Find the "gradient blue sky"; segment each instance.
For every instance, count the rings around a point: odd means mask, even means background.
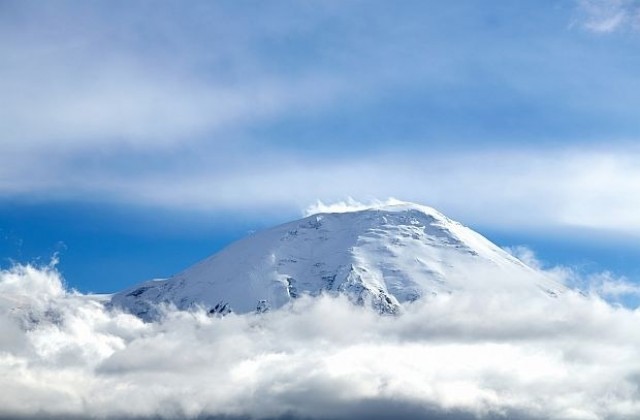
[[[502,246],[528,245],[548,264],[563,264],[588,272],[609,270],[632,281],[640,280],[640,147],[640,3],[634,0],[358,1],[171,1],[40,2],[0,0],[0,256],[4,267],[15,261],[46,261],[57,251],[68,284],[83,291],[110,292],[145,279],[170,275],[249,232],[298,217],[317,200],[330,202],[351,197],[361,201],[391,197],[430,205],[476,229]]]

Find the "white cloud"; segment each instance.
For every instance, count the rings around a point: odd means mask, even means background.
[[[0,193],[6,196],[35,195],[42,197],[92,200],[195,211],[229,210],[236,211],[288,211],[290,215],[316,201],[335,202],[348,197],[368,203],[375,197],[395,197],[432,206],[461,221],[505,228],[535,229],[577,228],[606,230],[625,235],[640,235],[640,223],[636,213],[640,203],[640,157],[636,151],[601,153],[582,150],[515,152],[496,150],[461,154],[417,152],[408,155],[382,155],[344,160],[310,158],[303,156],[246,156],[241,164],[231,156],[211,162],[199,160],[184,161],[179,169],[164,165],[157,169],[134,173],[105,169],[86,171],[52,165],[47,168],[37,167],[33,171],[18,168],[13,172],[11,164],[0,169]]]
[[[640,285],[623,276],[617,276],[610,272],[592,273],[588,275],[580,275],[568,269],[565,269],[565,277],[571,286],[581,288],[586,293],[601,296],[611,302],[622,304],[630,304],[636,306],[640,305]]]
[[[311,31],[323,17],[325,7],[319,5],[302,22],[287,17],[289,8],[262,8],[261,19],[247,19],[244,9],[204,3],[184,7],[171,4],[158,5],[128,4],[113,7],[97,4],[79,6],[71,3],[40,7],[22,2],[5,7],[0,27],[0,50],[4,63],[0,71],[0,127],[2,163],[35,159],[37,164],[50,165],[62,157],[78,160],[121,152],[143,152],[188,149],[195,144],[230,144],[239,138],[228,139],[224,129],[244,127],[258,121],[285,113],[290,115],[308,108],[322,108],[347,86],[339,75],[307,67],[290,75],[265,69],[269,60],[257,56],[256,45],[275,36],[273,32],[294,30],[304,27]]]
[[[381,26],[365,36],[349,17],[360,16],[360,6],[314,4],[302,8],[272,7],[256,10],[266,18],[253,20],[252,14],[212,6],[107,8],[97,5],[79,8],[68,5],[42,8],[20,3],[5,16],[9,24],[0,26],[0,50],[7,63],[0,71],[0,199],[25,197],[29,200],[88,200],[191,210],[288,211],[292,214],[318,199],[330,203],[350,197],[360,201],[391,196],[431,205],[464,222],[505,227],[531,228],[575,226],[639,234],[640,178],[638,152],[624,145],[608,154],[577,147],[572,150],[508,151],[498,147],[477,153],[467,140],[464,151],[442,152],[418,145],[437,142],[438,131],[423,141],[401,139],[394,154],[369,150],[367,139],[353,138],[346,147],[336,144],[311,157],[310,145],[285,133],[281,138],[270,132],[271,124],[286,126],[306,111],[312,126],[319,121],[331,126],[337,121],[319,111],[353,101],[351,111],[364,109],[416,89],[422,93],[464,90],[475,76],[459,69],[482,68],[522,98],[535,98],[542,92],[554,92],[551,99],[572,98],[569,108],[579,108],[586,103],[621,112],[634,108],[618,94],[635,81],[635,74],[598,72],[575,82],[580,95],[564,94],[563,75],[574,78],[577,74],[551,67],[543,71],[509,73],[507,69],[534,69],[533,63],[556,63],[564,60],[509,61],[511,65],[495,66],[514,45],[500,43],[509,37],[489,38],[496,49],[477,51],[476,43],[449,44],[448,32],[436,24],[427,32],[435,44],[424,51],[421,30],[432,27],[417,18],[398,28],[395,18],[367,7],[364,18]],[[343,48],[322,50],[322,60],[292,57],[288,67],[262,49],[267,42],[277,55],[281,41],[322,38],[328,20],[346,30]],[[603,91],[609,99],[584,100],[584,93]],[[565,57],[568,46],[560,42],[551,57]],[[460,119],[443,132],[446,139],[456,135]],[[631,2],[609,2],[614,11]],[[595,10],[596,1],[584,2],[585,10]],[[28,16],[42,25],[31,26],[21,17]],[[539,74],[557,74],[559,78],[545,77],[541,84]],[[485,144],[492,134],[482,133],[480,141]],[[610,89],[611,80],[626,82]],[[318,138],[330,138],[331,127]],[[451,112],[446,100],[441,111]],[[477,53],[488,63],[477,62]]]
[[[333,202],[349,197],[359,201],[370,202],[375,197],[395,197],[432,206],[463,222],[522,229],[572,227],[609,230],[624,234],[640,235],[640,223],[636,213],[640,203],[640,156],[633,151],[608,154],[576,150],[540,152],[515,152],[497,150],[477,153],[432,153],[416,151],[410,155],[383,155],[345,160],[319,159],[291,156],[246,158],[242,165],[224,166],[224,171],[198,164],[178,175],[171,170],[136,176],[101,176],[97,178],[64,175],[64,193],[81,195],[86,200],[92,190],[104,200],[183,209],[260,211],[274,209],[305,208],[308,203],[318,200]],[[52,175],[40,188],[45,192],[56,194],[56,188],[46,184],[57,177]],[[25,189],[30,190],[32,182]]]
[[[340,213],[355,212],[368,209],[392,205],[399,205],[405,203],[402,201],[394,198],[390,198],[385,200],[371,200],[365,203],[357,201],[351,197],[346,199],[348,200],[329,203],[324,203],[319,200],[305,209],[303,213],[305,217],[308,216],[319,213]]]
[[[196,156],[140,171],[125,171],[107,166],[88,169],[55,164],[52,158],[48,165],[30,168],[28,162],[12,160],[0,168],[0,195],[86,200],[196,211],[244,211],[295,216],[298,209],[305,209],[311,203],[321,200],[317,209],[332,209],[321,202],[339,202],[350,196],[354,202],[372,202],[377,197],[393,197],[432,206],[451,217],[467,223],[505,228],[554,230],[560,228],[591,229],[614,232],[623,236],[640,234],[640,220],[637,216],[640,200],[640,154],[631,149],[607,152],[583,150],[513,151],[496,149],[481,152],[451,153],[414,150],[411,154],[382,154],[344,159],[261,153],[251,156],[228,153],[211,160]]]
[[[625,278],[619,278],[614,276],[610,273],[604,273],[596,278],[597,282],[592,279],[591,283],[595,283],[597,292],[603,296],[617,298],[623,296],[633,296],[637,297],[640,296],[640,285]]]
[[[557,282],[586,295],[597,296],[606,300],[610,303],[635,307],[640,307],[640,285],[624,276],[618,276],[608,271],[584,273],[572,267],[559,265],[553,266],[547,266],[540,260],[532,249],[526,246],[521,245],[503,248],[508,252],[529,266],[542,271],[548,276]]]
[[[320,108],[340,89],[339,83],[322,76],[308,74],[287,80],[258,76],[240,85],[208,82],[195,75],[174,74],[131,59],[114,63],[100,61],[98,65],[83,69],[80,79],[70,68],[44,75],[40,72],[30,71],[18,74],[3,74],[0,84],[4,99],[1,106],[0,129],[4,140],[2,150],[7,153],[58,155],[80,155],[101,150],[105,153],[121,150],[140,151],[150,150],[161,151],[170,148],[185,148],[194,143],[226,143],[227,141],[217,134],[230,126],[238,126],[297,109],[303,109],[311,103]]]
[[[640,21],[640,4],[635,0],[578,0],[578,4],[580,15],[578,19],[584,28],[591,31],[599,33],[609,33],[618,30],[629,28],[636,29]]]
[[[204,313],[168,311],[163,321],[146,325],[133,316],[105,309],[97,298],[63,291],[59,274],[52,268],[17,267],[0,274],[0,416],[57,416],[110,417],[159,416],[163,418],[232,415],[262,418],[288,415],[309,417],[364,418],[391,416],[449,418],[501,417],[582,419],[629,418],[640,416],[640,401],[637,392],[640,377],[638,311],[609,305],[596,296],[587,297],[570,293],[556,299],[515,300],[506,295],[479,296],[462,294],[432,298],[423,305],[413,305],[400,317],[381,317],[336,298],[301,299],[292,307],[266,314],[209,318]]]
[[[522,245],[507,247],[503,248],[512,255],[531,267],[539,270],[543,268],[541,261],[537,257],[534,251],[530,248]]]

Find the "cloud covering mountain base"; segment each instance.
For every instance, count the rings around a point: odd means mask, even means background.
[[[0,274],[0,417],[89,417],[110,418],[152,417],[349,418],[421,417],[446,418],[550,418],[573,419],[625,418],[640,416],[640,335],[638,311],[610,304],[598,297],[567,293],[555,299],[507,294],[455,294],[430,297],[410,305],[400,316],[380,316],[335,297],[300,298],[292,305],[270,313],[211,317],[203,311],[178,311],[167,308],[161,321],[146,324],[133,316],[106,307],[99,298],[65,290],[61,276],[54,267],[16,266]]]

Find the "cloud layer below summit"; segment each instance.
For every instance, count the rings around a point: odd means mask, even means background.
[[[0,273],[0,387],[0,417],[47,415],[115,417],[157,416],[169,418],[203,416],[302,417],[371,418],[398,417],[467,419],[476,416],[506,416],[510,418],[628,418],[640,415],[637,393],[640,378],[638,311],[610,304],[593,294],[588,297],[571,293],[556,299],[494,294],[438,296],[411,307],[400,317],[382,317],[337,298],[300,299],[294,306],[266,314],[210,318],[203,312],[179,312],[168,309],[164,321],[146,324],[131,316],[107,309],[94,297],[66,291],[55,269],[18,266]]]

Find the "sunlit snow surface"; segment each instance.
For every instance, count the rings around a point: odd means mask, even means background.
[[[354,211],[317,214],[261,232],[233,244],[224,250],[167,280],[147,282],[117,294],[113,300],[114,304],[128,309],[146,319],[152,319],[156,314],[155,303],[171,303],[181,310],[200,305],[211,311],[244,313],[277,308],[303,295],[344,294],[354,303],[372,307],[380,313],[396,313],[404,309],[403,305],[424,297],[466,291],[492,290],[499,291],[511,290],[515,293],[544,293],[553,298],[565,289],[544,274],[529,267],[472,230],[446,217],[432,208],[414,204],[397,202]]]

